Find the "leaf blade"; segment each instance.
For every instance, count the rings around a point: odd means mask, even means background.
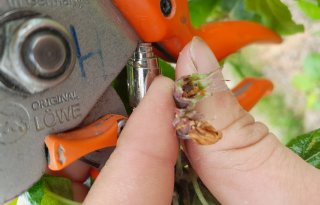
[[[289,148],[307,162],[316,167],[316,168],[320,168],[320,129],[301,135],[294,139],[290,141],[287,145],[288,149]]]
[[[296,33],[305,31],[304,30],[304,26],[298,24],[293,21],[292,16],[287,6],[284,4],[279,0],[267,0],[269,1],[263,0],[245,0],[245,4],[247,9],[260,15],[262,19],[262,23],[268,27],[274,30],[283,35],[290,35]]]
[[[317,2],[312,2],[305,0],[299,0],[298,3],[298,5],[300,8],[304,13],[307,16],[313,20],[320,20],[320,0],[317,0]]]

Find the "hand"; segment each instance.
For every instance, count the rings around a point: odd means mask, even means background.
[[[316,204],[320,202],[320,172],[305,162],[282,145],[273,134],[269,132],[267,127],[261,123],[255,121],[251,115],[243,110],[230,91],[222,91],[199,103],[197,110],[219,130],[223,132],[223,137],[218,143],[208,146],[200,146],[191,141],[185,141],[185,147],[190,162],[197,173],[208,188],[222,204]],[[175,106],[172,98],[173,82],[163,77],[158,77],[151,86],[147,95],[136,110],[134,111],[120,137],[118,146],[105,166],[85,200],[85,204],[171,204],[174,185],[174,166],[177,158],[178,148],[178,142],[172,124]],[[197,37],[184,48],[179,58],[176,70],[177,78],[194,73],[207,73],[219,68],[217,60],[203,41]]]

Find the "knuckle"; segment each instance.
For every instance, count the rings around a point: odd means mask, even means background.
[[[253,124],[248,126],[247,128],[245,127],[242,129],[247,129],[247,137],[250,138],[256,139],[259,140],[265,136],[269,133],[269,129],[262,123],[260,122],[256,122]]]
[[[226,128],[230,130],[236,130],[234,131],[240,130],[244,127],[248,125],[253,124],[255,121],[256,120],[252,117],[253,116],[247,113],[243,113],[240,115],[241,117],[234,121],[231,125]]]
[[[236,149],[239,149],[247,147],[252,146],[260,141],[266,136],[268,135],[269,131],[267,127],[262,123],[258,122],[255,122],[251,123],[241,127],[238,131],[238,134],[236,134],[238,139],[238,143],[239,143]]]
[[[268,129],[263,123],[259,122],[255,122],[254,118],[250,115],[250,114],[246,113],[245,114],[240,117],[240,118],[236,120],[229,126],[223,130],[222,130],[224,138],[225,138],[223,143],[221,143],[221,148],[218,150],[232,150],[241,149],[255,144],[261,140],[266,136],[268,135],[269,131]]]

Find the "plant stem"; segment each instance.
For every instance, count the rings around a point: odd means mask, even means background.
[[[204,197],[198,182],[197,179],[197,177],[193,172],[191,178],[192,178],[192,182],[193,186],[198,198],[202,204],[203,205],[209,205],[209,204]]]
[[[177,161],[176,166],[176,181],[178,181],[182,179],[184,175],[183,171],[182,156],[183,153],[182,148],[180,148]]]

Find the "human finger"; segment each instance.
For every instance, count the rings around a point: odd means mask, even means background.
[[[172,96],[173,88],[173,82],[163,77],[159,77],[152,84],[146,96],[130,117],[121,135],[116,149],[110,158],[91,189],[87,198],[84,204],[171,204],[174,184],[174,166],[176,161],[178,149],[178,142],[174,134],[172,123],[174,116],[174,104]]]
[[[207,146],[198,145],[192,141],[186,142],[186,148],[189,159],[193,167],[203,181],[212,193],[219,199],[222,204],[297,204],[317,198],[316,191],[319,185],[312,180],[320,181],[319,174],[317,170],[303,161],[282,145],[264,124],[255,121],[255,119],[241,107],[229,89],[226,89],[220,92],[213,93],[212,96],[200,102],[196,107],[198,115],[208,122],[218,130],[222,132],[222,139],[213,145]],[[220,67],[214,55],[209,48],[200,38],[196,37],[182,51],[177,64],[177,78],[194,73],[206,73],[217,71],[218,75],[222,75],[219,71]],[[309,193],[301,194],[301,183],[306,183],[313,188]],[[224,86],[224,80],[213,82],[219,86]]]

